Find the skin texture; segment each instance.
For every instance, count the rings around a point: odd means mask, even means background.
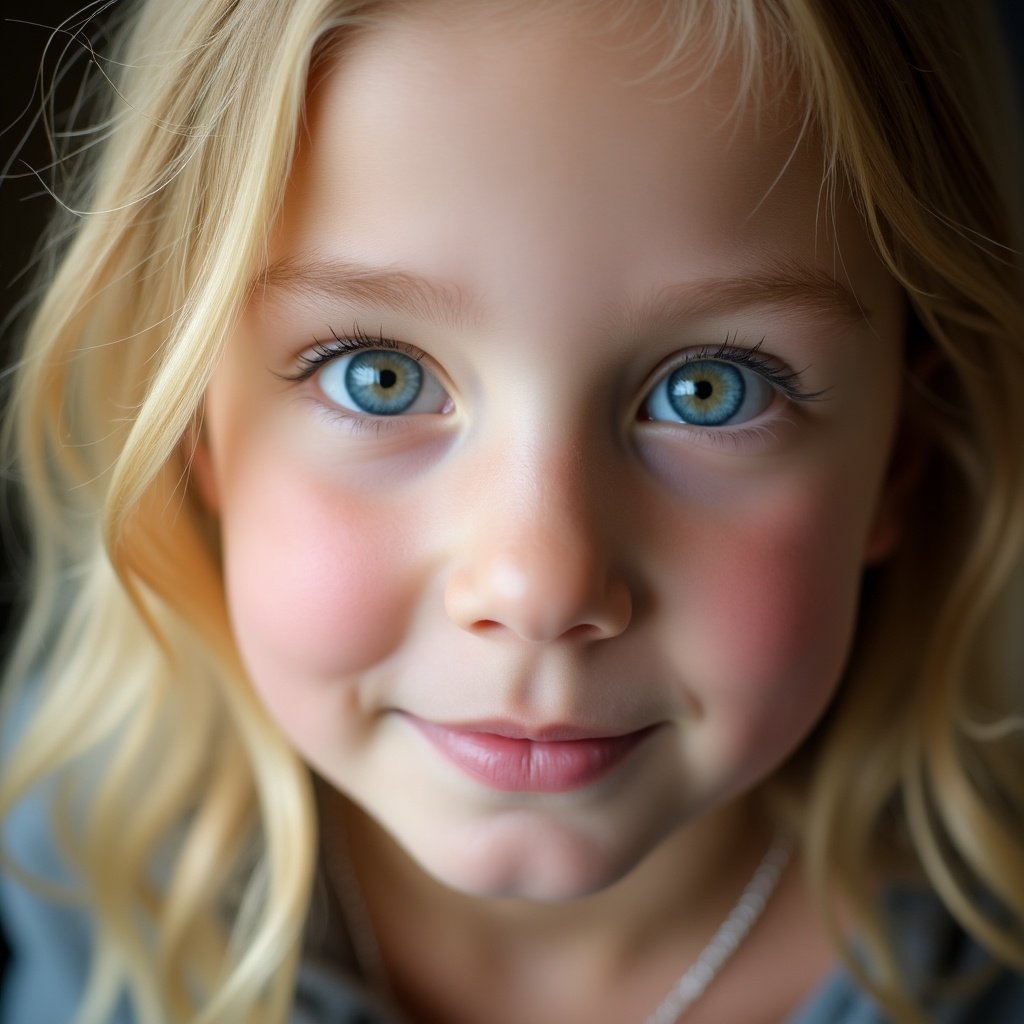
[[[210,387],[197,470],[204,497],[221,520],[226,593],[239,647],[259,696],[306,761],[368,815],[348,815],[371,903],[391,887],[479,927],[475,935],[557,934],[561,941],[601,922],[603,976],[615,981],[611,951],[639,935],[675,935],[671,955],[643,946],[650,968],[623,997],[634,1016],[654,1004],[736,895],[765,846],[741,799],[803,741],[834,695],[849,650],[863,565],[884,555],[897,532],[885,485],[899,414],[903,303],[845,198],[827,203],[814,134],[801,138],[793,111],[736,106],[737,71],[729,59],[699,82],[689,70],[639,84],[652,56],[580,15],[492,27],[464,11],[406,13],[364,34],[312,88],[308,122],[262,287],[257,287]],[[595,784],[565,793],[504,793],[472,779],[441,756],[410,724],[409,716],[444,723],[502,719],[533,730],[558,724],[607,735],[658,727],[621,765]],[[651,390],[688,354],[715,354],[727,339],[818,397],[797,402],[772,386],[767,407],[742,424],[711,428],[649,420]],[[325,370],[297,380],[318,339],[326,347],[356,329],[410,346],[438,387],[421,413],[372,418],[337,407]],[[330,289],[340,259],[419,274],[467,300],[472,312],[459,323]],[[782,269],[839,282],[823,300],[780,285],[741,299],[735,283]],[[628,310],[671,287],[687,291],[687,309],[642,318]],[[543,1020],[536,1008],[512,1007],[521,1019]],[[386,908],[379,910],[383,944],[390,943]],[[665,907],[690,909],[681,923]]]

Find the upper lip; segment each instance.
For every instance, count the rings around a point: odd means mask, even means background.
[[[435,727],[468,734],[476,733],[537,742],[560,742],[616,738],[629,735],[643,729],[607,729],[560,723],[540,725],[529,725],[509,719],[487,719],[456,722],[426,722]]]

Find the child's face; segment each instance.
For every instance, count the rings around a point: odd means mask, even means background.
[[[795,114],[736,113],[736,68],[728,63],[688,92],[685,77],[631,85],[653,54],[602,45],[566,17],[492,29],[465,13],[459,28],[406,13],[361,38],[317,84],[264,289],[257,289],[210,387],[199,479],[222,522],[226,591],[239,647],[260,697],[297,749],[324,777],[364,806],[432,873],[469,892],[557,898],[583,894],[618,879],[681,823],[735,798],[768,775],[805,737],[833,695],[848,653],[863,565],[883,554],[895,528],[885,500],[886,471],[898,414],[903,310],[899,290],[875,258],[850,202],[822,190],[821,155],[812,137],[799,142]],[[361,333],[375,341],[356,354],[337,341]]]

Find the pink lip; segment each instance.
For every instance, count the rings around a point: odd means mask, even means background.
[[[550,726],[535,731],[500,721],[450,725],[431,722],[409,715],[409,720],[442,755],[472,778],[498,790],[512,792],[565,792],[581,788],[595,782],[622,762],[655,728],[649,727],[622,735],[599,735],[569,726]]]

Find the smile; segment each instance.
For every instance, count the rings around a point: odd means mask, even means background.
[[[471,778],[497,790],[511,792],[557,793],[580,789],[597,781],[623,762],[654,732],[656,725],[622,735],[596,735],[568,727],[551,727],[540,730],[521,729],[507,722],[478,723],[451,725],[435,723],[409,715],[409,720],[440,754]]]

